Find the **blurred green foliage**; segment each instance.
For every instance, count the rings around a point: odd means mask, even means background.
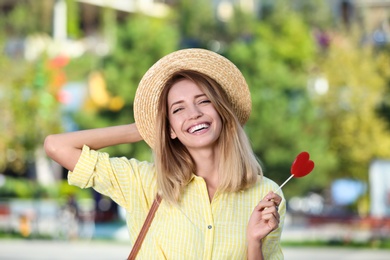
[[[324,240],[316,241],[282,241],[282,246],[287,247],[296,247],[315,248],[319,248],[323,247],[330,248],[328,247],[343,248],[355,248],[386,249],[390,249],[390,239],[373,239],[366,241],[355,241],[350,239],[342,238],[332,240],[328,241]]]
[[[186,40],[193,44],[204,46],[209,41],[215,37],[216,28],[216,24],[215,15],[213,11],[212,6],[208,0],[181,0],[183,1],[178,1],[177,8],[174,13],[176,19],[175,24],[177,24],[178,29],[180,33],[182,40]]]
[[[153,18],[138,14],[130,14],[119,21],[112,9],[101,10],[101,33],[107,37],[113,46],[107,56],[99,57],[88,54],[76,59],[72,59],[64,69],[70,81],[87,81],[90,74],[97,71],[103,75],[109,96],[122,98],[125,105],[116,110],[108,107],[86,105],[84,109],[72,115],[82,129],[130,123],[134,121],[132,107],[135,90],[141,77],[153,63],[166,54],[183,47],[203,47],[217,51],[232,60],[243,73],[251,89],[253,106],[251,118],[245,128],[252,142],[254,150],[264,166],[266,175],[280,184],[290,176],[289,169],[294,158],[301,150],[309,151],[316,164],[314,172],[303,179],[292,181],[283,189],[287,196],[301,195],[310,190],[325,190],[334,178],[347,177],[368,181],[368,167],[373,158],[390,158],[389,121],[386,110],[389,106],[389,48],[376,49],[361,44],[362,31],[346,30],[331,14],[330,6],[319,0],[301,1],[272,0],[262,1],[261,9],[254,13],[249,13],[236,6],[230,20],[223,22],[208,1],[183,0],[174,5],[171,14],[165,18]],[[61,131],[60,106],[54,97],[56,93],[50,85],[51,72],[47,69],[45,56],[33,63],[0,56],[0,70],[3,76],[0,81],[0,113],[4,123],[0,128],[0,170],[11,167],[22,173],[27,162],[32,160],[34,149],[42,145],[44,135]],[[48,32],[47,20],[38,21],[38,16],[28,15],[28,24],[19,17],[25,16],[30,6],[33,13],[48,17],[47,7],[50,1],[42,1],[35,7],[32,0],[26,5],[21,5],[0,22],[1,26],[7,29],[0,34],[2,41],[14,34],[25,36],[36,31]],[[124,156],[150,160],[152,154],[145,143],[122,145],[105,149],[113,156]],[[83,37],[83,32],[77,27],[80,11],[75,1],[67,0],[70,10],[68,24],[69,34],[72,38]],[[309,81],[325,77],[329,86],[327,92],[319,94],[310,89]],[[318,44],[317,33],[324,33],[330,43]],[[13,161],[18,162],[19,167],[14,167]]]
[[[176,28],[168,21],[136,15],[118,27],[117,32],[116,44],[111,53],[107,56],[103,58],[95,69],[101,70],[106,81],[107,89],[113,96],[119,96],[125,101],[125,105],[120,111],[113,111],[108,108],[82,111],[75,117],[81,128],[102,127],[110,125],[123,124],[134,122],[133,111],[132,107],[134,99],[135,91],[142,76],[153,63],[161,57],[177,49],[179,37]],[[134,156],[141,160],[151,160],[151,152],[148,146],[143,142],[131,145],[121,145],[104,149],[114,156]]]
[[[280,184],[290,176],[290,168],[292,161],[299,152],[308,150],[316,164],[316,168],[312,174],[298,181],[289,183],[284,190],[287,196],[301,192],[318,189],[328,184],[330,180],[325,173],[334,170],[335,159],[329,149],[328,122],[323,120],[306,89],[309,72],[315,62],[316,54],[316,44],[310,33],[310,29],[300,15],[290,9],[282,8],[255,25],[250,41],[239,39],[233,42],[228,52],[228,57],[240,68],[247,80],[252,93],[253,111],[246,128],[252,142],[254,150],[264,165],[265,175]]]
[[[44,55],[33,63],[22,59],[23,55],[18,47],[26,36],[37,32],[45,33],[50,31],[51,20],[50,9],[44,7],[51,7],[48,1],[33,2],[29,1],[18,1],[11,12],[0,16],[0,48],[4,52],[8,47],[8,51],[13,52],[14,58],[7,55],[0,55],[0,71],[1,75],[0,86],[0,115],[2,122],[0,126],[0,172],[8,170],[21,174],[25,172],[27,165],[35,160],[35,150],[42,145],[45,136],[53,132],[61,131],[59,104],[55,98],[55,94],[49,86],[53,76],[48,66],[49,59]]]
[[[1,186],[0,191],[0,199],[7,199],[13,198],[30,199],[32,198],[37,199],[55,199],[62,200],[71,196],[78,198],[76,199],[91,198],[92,194],[90,190],[83,189],[73,186],[69,185],[66,180],[62,180],[54,185],[43,185],[39,184],[36,180],[30,180],[23,178],[15,178],[6,176]]]
[[[66,0],[67,14],[67,32],[69,37],[77,39],[77,38],[81,37],[82,33],[79,25],[80,21],[81,14],[80,10],[79,5],[76,1],[72,0]]]
[[[383,63],[383,59],[388,59],[388,53],[376,53],[371,46],[361,46],[353,36],[347,37],[340,35],[334,37],[328,51],[323,56],[318,66],[329,82],[329,90],[327,94],[318,98],[318,104],[322,110],[324,119],[328,122],[332,122],[329,131],[331,151],[338,155],[338,163],[337,172],[330,173],[331,177],[350,177],[368,181],[368,168],[371,161],[377,158],[390,158],[390,137],[386,121],[378,115],[377,108],[382,101],[389,81],[381,72],[388,69],[388,63]]]
[[[43,57],[37,61],[33,62],[27,62],[19,60],[13,60],[3,55],[0,58],[0,69],[2,76],[0,87],[0,103],[2,122],[0,129],[1,138],[0,151],[0,170],[3,171],[7,168],[15,172],[25,172],[27,163],[32,163],[35,158],[35,150],[42,145],[44,138],[49,134],[53,132],[57,132],[62,129],[60,121],[61,117],[58,103],[55,97],[55,93],[50,90],[50,79],[51,75],[50,71],[46,66],[47,59]]]
[[[12,11],[5,14],[1,12],[0,21],[0,28],[2,28],[0,33],[5,34],[9,37],[24,37],[30,34],[37,33],[50,33],[52,26],[52,11],[53,1],[49,0],[32,1],[30,0],[16,0],[14,4]]]

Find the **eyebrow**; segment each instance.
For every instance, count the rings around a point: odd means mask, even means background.
[[[184,102],[184,100],[179,100],[171,104],[171,106],[169,108],[171,109],[173,106]],[[206,94],[202,93],[203,94],[195,95],[194,98],[196,99],[203,96],[206,96]]]

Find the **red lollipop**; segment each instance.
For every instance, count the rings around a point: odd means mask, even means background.
[[[307,175],[313,170],[314,166],[314,161],[310,160],[310,156],[308,152],[301,152],[296,158],[292,164],[291,169],[291,176],[274,192],[276,192],[284,186],[292,177],[296,177],[298,178],[303,177]]]

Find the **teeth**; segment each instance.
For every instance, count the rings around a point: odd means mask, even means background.
[[[193,133],[199,130],[203,129],[207,129],[209,126],[209,124],[207,124],[203,123],[205,124],[200,124],[190,128],[188,131],[188,132]]]

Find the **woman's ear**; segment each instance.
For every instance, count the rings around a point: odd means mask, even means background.
[[[171,127],[170,131],[170,135],[171,139],[176,139],[177,137],[177,136],[173,129]]]

